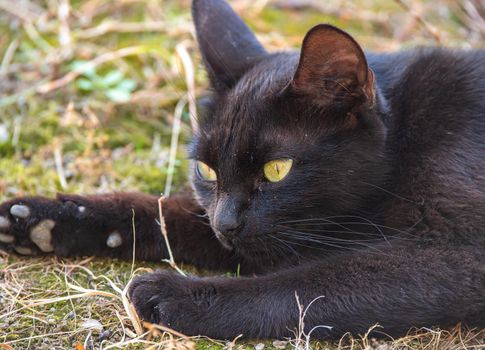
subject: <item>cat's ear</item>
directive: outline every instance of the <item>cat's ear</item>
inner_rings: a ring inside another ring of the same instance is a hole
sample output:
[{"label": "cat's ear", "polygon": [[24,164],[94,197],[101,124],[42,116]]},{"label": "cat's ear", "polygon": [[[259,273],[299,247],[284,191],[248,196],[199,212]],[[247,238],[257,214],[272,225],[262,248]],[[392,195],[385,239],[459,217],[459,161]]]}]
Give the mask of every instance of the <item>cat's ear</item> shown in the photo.
[{"label": "cat's ear", "polygon": [[296,92],[309,95],[322,103],[327,103],[331,100],[338,99],[348,100],[357,99],[356,101],[373,103],[374,95],[374,74],[368,67],[364,53],[358,43],[347,33],[331,25],[322,24],[314,27],[308,32],[303,41],[298,67],[291,85]]},{"label": "cat's ear", "polygon": [[224,0],[194,0],[192,4],[192,14],[194,22],[198,41],[201,53],[211,82],[216,91],[223,92],[234,85],[242,75],[249,68],[259,59],[267,54],[265,50],[248,27],[242,20]]}]

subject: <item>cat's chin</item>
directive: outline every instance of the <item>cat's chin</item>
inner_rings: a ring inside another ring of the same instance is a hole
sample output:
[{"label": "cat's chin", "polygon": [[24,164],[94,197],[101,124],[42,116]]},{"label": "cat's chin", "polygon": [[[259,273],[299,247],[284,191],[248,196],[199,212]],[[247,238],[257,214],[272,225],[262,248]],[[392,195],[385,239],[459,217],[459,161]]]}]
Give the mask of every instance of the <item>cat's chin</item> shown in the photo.
[{"label": "cat's chin", "polygon": [[234,250],[234,246],[226,237],[216,230],[213,231],[215,231],[215,235],[218,240],[224,248],[230,251]]}]

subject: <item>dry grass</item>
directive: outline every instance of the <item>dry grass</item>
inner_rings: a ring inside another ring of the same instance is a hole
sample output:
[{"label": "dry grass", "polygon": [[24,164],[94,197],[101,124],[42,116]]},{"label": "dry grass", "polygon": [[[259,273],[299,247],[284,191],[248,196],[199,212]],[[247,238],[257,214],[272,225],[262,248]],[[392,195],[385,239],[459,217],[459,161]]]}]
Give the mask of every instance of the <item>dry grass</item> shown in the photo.
[{"label": "dry grass", "polygon": [[[237,340],[233,342],[224,342],[202,338],[189,338],[163,327],[145,324],[144,330],[140,332],[123,302],[123,289],[131,278],[131,263],[93,259],[61,260],[57,258],[34,258],[28,260],[4,256],[0,261],[2,283],[0,283],[0,328],[3,332],[0,336],[0,344],[9,345],[16,349],[32,348],[39,349],[70,349],[77,345],[87,349],[138,348],[163,349],[226,348],[240,349],[254,347],[256,343]],[[485,345],[485,331],[467,331],[458,327],[450,331],[441,330],[423,330],[411,332],[408,336],[399,339],[377,340],[364,335],[360,338],[347,335],[336,343],[315,342],[301,334],[291,341],[283,342],[265,342],[265,349],[292,348],[300,350],[317,349],[365,350],[374,349],[384,350],[399,349],[432,349],[436,350],[483,349]],[[144,264],[136,264],[134,274],[152,271]]]},{"label": "dry grass", "polygon": [[[0,0],[0,163],[0,200],[24,194],[53,194],[58,191],[89,193],[117,190],[138,190],[153,193],[168,193],[177,189],[185,182],[184,144],[195,126],[193,117],[195,110],[194,97],[202,94],[206,83],[193,35],[187,0],[85,0],[16,0]],[[206,339],[191,339],[158,326],[148,325],[143,329],[128,306],[123,290],[133,276],[158,265],[99,259],[62,260],[54,257],[24,259],[14,256],[0,255],[0,349],[90,349],[127,348],[226,349],[261,348],[260,344],[235,340],[227,343]],[[485,47],[484,7],[480,1],[354,0],[239,0],[231,2],[256,31],[261,41],[271,50],[298,46],[306,30],[316,23],[331,22],[353,33],[366,48],[380,51],[441,43],[451,47]],[[264,342],[265,349],[282,348],[315,349],[484,349],[484,332],[456,329],[451,331],[421,330],[403,338],[381,342],[370,339],[365,335],[360,338],[344,337],[339,343],[311,342],[301,333],[294,341],[280,343]],[[186,271],[192,267],[181,266]]]}]

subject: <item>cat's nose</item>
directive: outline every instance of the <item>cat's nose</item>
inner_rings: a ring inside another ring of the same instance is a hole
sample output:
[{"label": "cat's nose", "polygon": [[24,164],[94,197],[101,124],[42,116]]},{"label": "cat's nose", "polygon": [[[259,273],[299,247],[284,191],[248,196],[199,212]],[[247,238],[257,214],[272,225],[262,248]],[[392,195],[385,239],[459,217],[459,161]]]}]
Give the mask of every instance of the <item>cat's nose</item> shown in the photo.
[{"label": "cat's nose", "polygon": [[240,229],[242,225],[242,224],[238,218],[232,215],[226,215],[222,214],[221,216],[220,214],[214,224],[215,228],[216,229],[222,234],[227,237],[232,237],[236,236]]},{"label": "cat's nose", "polygon": [[215,211],[213,221],[213,227],[222,234],[228,238],[236,236],[240,230],[242,226],[242,221],[240,213],[240,206],[235,198],[233,198],[227,195],[222,195],[219,199]]}]

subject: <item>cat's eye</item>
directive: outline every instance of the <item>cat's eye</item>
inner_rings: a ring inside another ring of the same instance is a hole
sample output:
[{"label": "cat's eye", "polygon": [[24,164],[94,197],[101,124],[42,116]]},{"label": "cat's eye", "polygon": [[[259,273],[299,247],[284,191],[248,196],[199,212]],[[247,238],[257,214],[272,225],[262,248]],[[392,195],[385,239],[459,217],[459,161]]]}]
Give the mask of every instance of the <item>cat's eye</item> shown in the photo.
[{"label": "cat's eye", "polygon": [[206,164],[204,162],[198,161],[196,163],[197,174],[198,173],[200,177],[207,181],[215,181],[217,180],[217,176],[214,170]]},{"label": "cat's eye", "polygon": [[273,182],[278,182],[284,179],[288,174],[292,167],[293,163],[293,159],[277,159],[269,162],[265,164],[263,169],[264,175],[268,181]]}]

